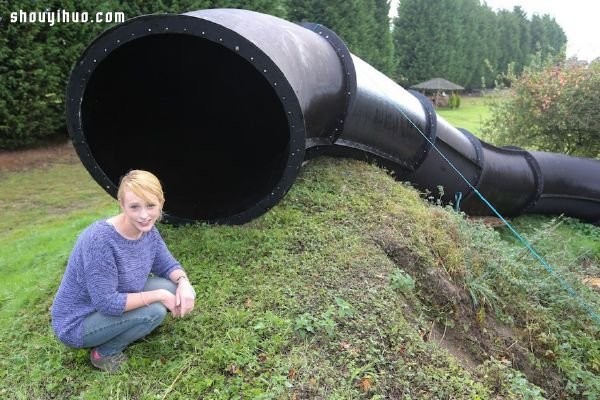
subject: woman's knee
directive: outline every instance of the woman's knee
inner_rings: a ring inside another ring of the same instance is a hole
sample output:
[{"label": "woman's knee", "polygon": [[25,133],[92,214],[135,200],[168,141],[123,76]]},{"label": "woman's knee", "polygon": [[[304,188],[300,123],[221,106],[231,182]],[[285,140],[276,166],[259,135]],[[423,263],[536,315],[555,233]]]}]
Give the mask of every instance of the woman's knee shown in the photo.
[{"label": "woman's knee", "polygon": [[156,302],[151,304],[146,307],[147,309],[146,311],[148,316],[154,321],[159,321],[159,323],[163,321],[166,316],[168,310],[167,309],[163,304],[159,302]]},{"label": "woman's knee", "polygon": [[144,287],[144,290],[147,291],[161,289],[165,289],[174,294],[175,294],[177,287],[173,282],[167,279],[159,277],[149,277]]}]

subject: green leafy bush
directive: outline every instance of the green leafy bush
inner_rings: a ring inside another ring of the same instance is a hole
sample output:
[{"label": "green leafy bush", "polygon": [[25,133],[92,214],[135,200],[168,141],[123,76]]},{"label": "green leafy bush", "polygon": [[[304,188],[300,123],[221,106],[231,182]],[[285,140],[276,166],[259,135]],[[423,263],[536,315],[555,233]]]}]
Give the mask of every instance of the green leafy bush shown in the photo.
[{"label": "green leafy bush", "polygon": [[461,100],[459,95],[454,92],[453,92],[449,99],[449,107],[452,109],[456,109],[460,107]]},{"label": "green leafy bush", "polygon": [[558,65],[535,66],[530,68],[519,78],[513,81],[509,94],[492,102],[492,116],[484,127],[484,132],[500,145],[511,144],[546,151],[556,152],[587,157],[600,157],[600,104],[598,97],[600,90],[600,61],[595,61],[588,65],[580,63],[565,63]]}]

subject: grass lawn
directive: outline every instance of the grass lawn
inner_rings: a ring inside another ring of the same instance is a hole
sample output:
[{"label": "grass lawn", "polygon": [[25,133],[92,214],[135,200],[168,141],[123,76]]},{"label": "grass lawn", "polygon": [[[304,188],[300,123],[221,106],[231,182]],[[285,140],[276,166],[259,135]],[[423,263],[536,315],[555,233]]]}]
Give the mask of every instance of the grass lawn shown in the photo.
[{"label": "grass lawn", "polygon": [[489,116],[489,109],[486,103],[486,98],[482,96],[461,96],[461,104],[458,109],[442,108],[437,109],[437,113],[453,125],[459,128],[465,128],[478,137],[485,140],[487,139],[481,137],[481,128],[483,123]]},{"label": "grass lawn", "polygon": [[77,233],[95,218],[115,212],[117,208],[111,198],[92,180],[84,169],[76,164],[57,164],[47,168],[32,169],[20,172],[0,172],[0,208],[2,216],[0,220],[0,273],[4,278],[4,283],[0,288],[0,324],[6,326],[17,310],[22,310],[32,298],[36,298],[49,287],[54,287],[56,278],[62,273],[60,266],[64,264]]},{"label": "grass lawn", "polygon": [[190,317],[178,321],[168,318],[158,331],[127,349],[129,360],[121,371],[111,375],[98,372],[89,365],[87,350],[71,350],[57,342],[49,326],[49,308],[76,235],[93,220],[116,213],[115,202],[94,183],[79,163],[58,164],[24,171],[0,172],[0,272],[2,276],[0,319],[0,398],[13,399],[365,399],[486,399],[597,398],[600,394],[600,328],[580,304],[599,310],[600,296],[581,282],[585,276],[600,276],[600,228],[567,219],[524,217],[514,221],[577,292],[574,299],[503,230],[493,230],[449,209],[426,203],[415,190],[397,182],[377,167],[355,161],[318,158],[303,166],[299,179],[281,203],[260,218],[241,226],[158,226],[174,255],[184,264],[198,292],[198,307]]}]

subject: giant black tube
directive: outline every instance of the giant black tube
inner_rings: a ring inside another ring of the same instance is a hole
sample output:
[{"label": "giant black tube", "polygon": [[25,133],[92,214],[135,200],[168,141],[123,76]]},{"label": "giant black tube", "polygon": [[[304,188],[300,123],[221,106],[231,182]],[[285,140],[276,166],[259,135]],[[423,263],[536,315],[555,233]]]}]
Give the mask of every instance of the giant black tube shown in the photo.
[{"label": "giant black tube", "polygon": [[[67,91],[67,119],[69,132],[78,155],[94,179],[114,197],[120,177],[133,168],[150,169],[161,178],[168,200],[165,206],[166,220],[174,223],[192,221],[238,224],[251,220],[273,207],[292,186],[304,159],[325,154],[373,160],[394,171],[397,177],[429,191],[444,186],[443,201],[452,201],[457,193],[463,195],[462,208],[470,214],[490,214],[473,190],[474,186],[502,213],[513,216],[525,212],[562,213],[594,222],[600,220],[600,161],[511,148],[498,148],[482,142],[468,132],[456,129],[436,114],[429,101],[418,93],[410,93],[351,53],[335,33],[318,24],[298,25],[266,14],[234,9],[210,9],[179,15],[150,15],[133,18],[104,32],[89,45],[72,70]],[[462,177],[453,170],[448,162],[461,171]]]}]

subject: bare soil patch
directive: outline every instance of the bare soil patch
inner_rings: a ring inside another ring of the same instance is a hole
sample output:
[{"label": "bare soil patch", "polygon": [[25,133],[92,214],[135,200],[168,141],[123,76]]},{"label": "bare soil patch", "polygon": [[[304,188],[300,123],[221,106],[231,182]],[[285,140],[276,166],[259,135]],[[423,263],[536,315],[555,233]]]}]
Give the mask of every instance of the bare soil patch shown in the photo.
[{"label": "bare soil patch", "polygon": [[21,150],[10,151],[0,150],[0,171],[14,171],[27,170],[35,168],[46,168],[54,164],[62,163],[71,164],[80,162],[73,147],[69,140],[62,139],[62,140],[47,143],[40,147],[36,148]]},{"label": "bare soil patch", "polygon": [[512,367],[522,372],[533,383],[551,393],[560,393],[562,384],[559,371],[547,365],[541,367],[536,361],[535,355],[527,347],[527,342],[522,329],[517,326],[508,326],[495,319],[492,313],[485,313],[483,319],[473,307],[465,288],[456,284],[445,270],[430,267],[421,261],[417,254],[400,242],[395,240],[392,235],[380,234],[375,239],[391,260],[415,279],[421,301],[453,320],[453,328],[445,327],[432,323],[430,330],[424,333],[424,339],[435,341],[450,352],[463,367],[475,373],[478,368],[485,360],[492,358],[509,362]]}]

